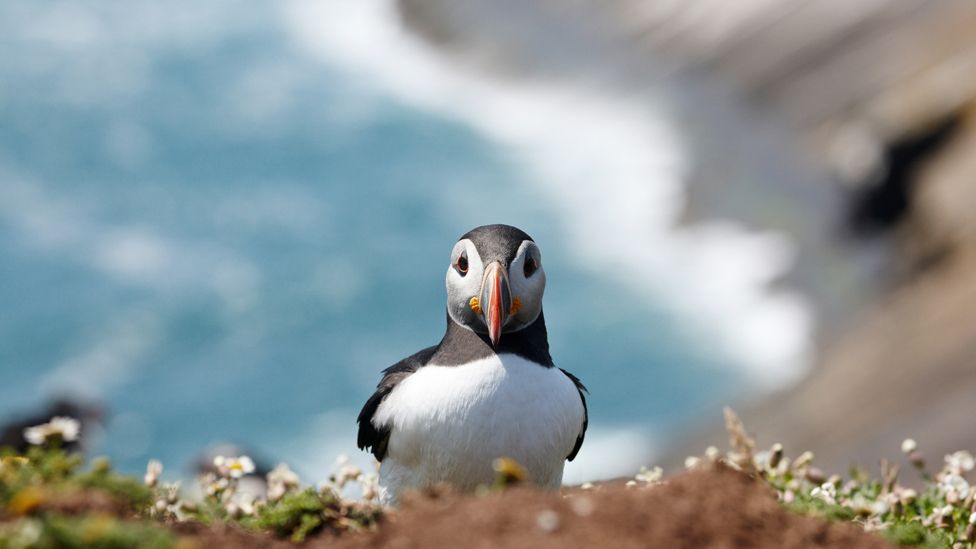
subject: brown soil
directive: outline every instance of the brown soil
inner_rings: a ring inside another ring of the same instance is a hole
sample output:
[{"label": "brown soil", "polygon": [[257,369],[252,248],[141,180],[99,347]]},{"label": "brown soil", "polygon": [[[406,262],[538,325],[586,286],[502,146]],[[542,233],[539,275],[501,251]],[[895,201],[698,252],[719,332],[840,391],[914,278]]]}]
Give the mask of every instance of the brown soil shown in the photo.
[{"label": "brown soil", "polygon": [[[835,523],[797,515],[783,508],[768,487],[726,467],[683,474],[653,488],[626,488],[620,484],[606,484],[589,491],[571,490],[556,494],[522,487],[481,497],[436,492],[410,498],[398,509],[390,513],[376,532],[339,536],[323,535],[308,541],[305,546],[347,548],[388,547],[400,549],[440,547],[499,548],[631,547],[704,548],[806,548],[810,547],[883,548],[892,546],[881,538],[864,532],[858,525]],[[271,539],[238,531],[185,531],[201,548],[267,546]]]},{"label": "brown soil", "polygon": [[274,538],[269,535],[246,530],[232,525],[219,524],[208,527],[200,523],[185,522],[171,524],[171,530],[180,537],[180,543],[176,546],[185,549],[258,548],[295,549],[297,546],[286,541]]}]

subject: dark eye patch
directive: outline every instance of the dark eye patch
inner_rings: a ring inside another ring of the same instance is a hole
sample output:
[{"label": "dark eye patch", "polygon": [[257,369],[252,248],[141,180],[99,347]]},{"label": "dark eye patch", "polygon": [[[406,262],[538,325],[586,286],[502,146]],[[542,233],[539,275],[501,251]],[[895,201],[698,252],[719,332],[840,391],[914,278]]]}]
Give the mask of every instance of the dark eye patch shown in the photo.
[{"label": "dark eye patch", "polygon": [[539,267],[539,263],[534,253],[529,252],[526,257],[523,264],[523,273],[526,278],[530,277],[533,274],[537,271]]},{"label": "dark eye patch", "polygon": [[466,275],[468,271],[469,267],[467,253],[464,249],[455,262],[454,267],[457,271],[462,277]]}]

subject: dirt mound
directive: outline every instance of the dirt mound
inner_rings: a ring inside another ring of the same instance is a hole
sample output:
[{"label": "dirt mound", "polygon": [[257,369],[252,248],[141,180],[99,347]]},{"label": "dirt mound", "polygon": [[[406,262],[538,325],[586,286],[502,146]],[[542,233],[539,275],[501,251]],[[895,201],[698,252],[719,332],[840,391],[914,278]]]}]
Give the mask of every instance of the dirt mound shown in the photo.
[{"label": "dirt mound", "polygon": [[614,547],[618,548],[641,547],[695,548],[708,547],[800,548],[815,547],[876,548],[892,547],[881,538],[864,532],[856,525],[835,523],[797,515],[783,508],[768,487],[726,467],[685,473],[651,489],[627,488],[619,484],[604,485],[588,491],[570,490],[560,495],[522,488],[482,497],[463,496],[454,494],[430,494],[410,499],[397,511],[390,513],[376,533],[314,540],[315,546],[422,548],[430,547],[517,548]]},{"label": "dirt mound", "polygon": [[[782,507],[769,487],[729,468],[719,466],[678,475],[666,483],[649,488],[628,488],[620,483],[603,484],[591,490],[569,489],[557,494],[526,487],[480,496],[462,495],[443,491],[414,495],[399,508],[388,513],[375,532],[342,534],[323,533],[305,541],[303,548],[361,549],[379,547],[402,549],[437,547],[562,549],[567,547],[662,548],[797,548],[826,547],[852,549],[895,547],[881,537],[864,532],[858,525],[801,516]],[[215,549],[226,547],[297,547],[271,536],[224,525],[181,524],[173,527],[185,546]]]}]

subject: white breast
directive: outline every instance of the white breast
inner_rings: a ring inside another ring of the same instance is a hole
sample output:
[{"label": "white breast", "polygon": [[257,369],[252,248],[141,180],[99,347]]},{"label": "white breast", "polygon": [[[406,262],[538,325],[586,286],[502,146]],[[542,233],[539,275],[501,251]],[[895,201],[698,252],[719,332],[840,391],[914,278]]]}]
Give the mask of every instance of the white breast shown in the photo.
[{"label": "white breast", "polygon": [[554,488],[560,486],[565,458],[573,448],[582,426],[584,415],[582,400],[573,382],[558,368],[545,368],[517,356],[507,354],[483,359],[461,366],[425,366],[402,381],[380,405],[373,419],[375,426],[392,426],[387,455],[381,466],[380,479],[386,501],[391,501],[403,488],[420,488],[444,481],[466,491],[493,481],[492,461],[499,457],[510,457],[526,468],[532,481],[540,485]]}]

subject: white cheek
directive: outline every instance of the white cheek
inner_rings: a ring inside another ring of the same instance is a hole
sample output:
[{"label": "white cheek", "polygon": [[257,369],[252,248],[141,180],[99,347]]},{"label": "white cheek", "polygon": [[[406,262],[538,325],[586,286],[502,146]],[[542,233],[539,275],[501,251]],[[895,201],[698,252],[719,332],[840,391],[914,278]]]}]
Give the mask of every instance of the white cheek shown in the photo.
[{"label": "white cheek", "polygon": [[512,285],[513,295],[519,298],[522,306],[516,316],[519,322],[527,324],[532,322],[537,318],[542,306],[542,297],[544,293],[545,281],[545,274],[541,268],[527,279],[520,272],[511,280]]},{"label": "white cheek", "polygon": [[474,245],[469,241],[464,241],[465,250],[468,258],[468,272],[463,276],[455,269],[453,260],[447,271],[446,280],[448,295],[448,308],[453,319],[460,324],[464,325],[473,321],[475,316],[469,305],[471,298],[479,295],[482,277],[484,269],[482,261]]},{"label": "white cheek", "polygon": [[461,280],[461,286],[470,297],[479,296],[481,283],[484,271],[484,267],[481,259],[472,243],[468,248],[469,270],[463,278],[458,275]]},{"label": "white cheek", "polygon": [[468,297],[473,297],[478,295],[480,288],[480,268],[479,272],[475,272],[475,269],[469,268],[468,273],[463,277],[455,271],[454,275],[456,287],[460,290],[460,293]]}]

